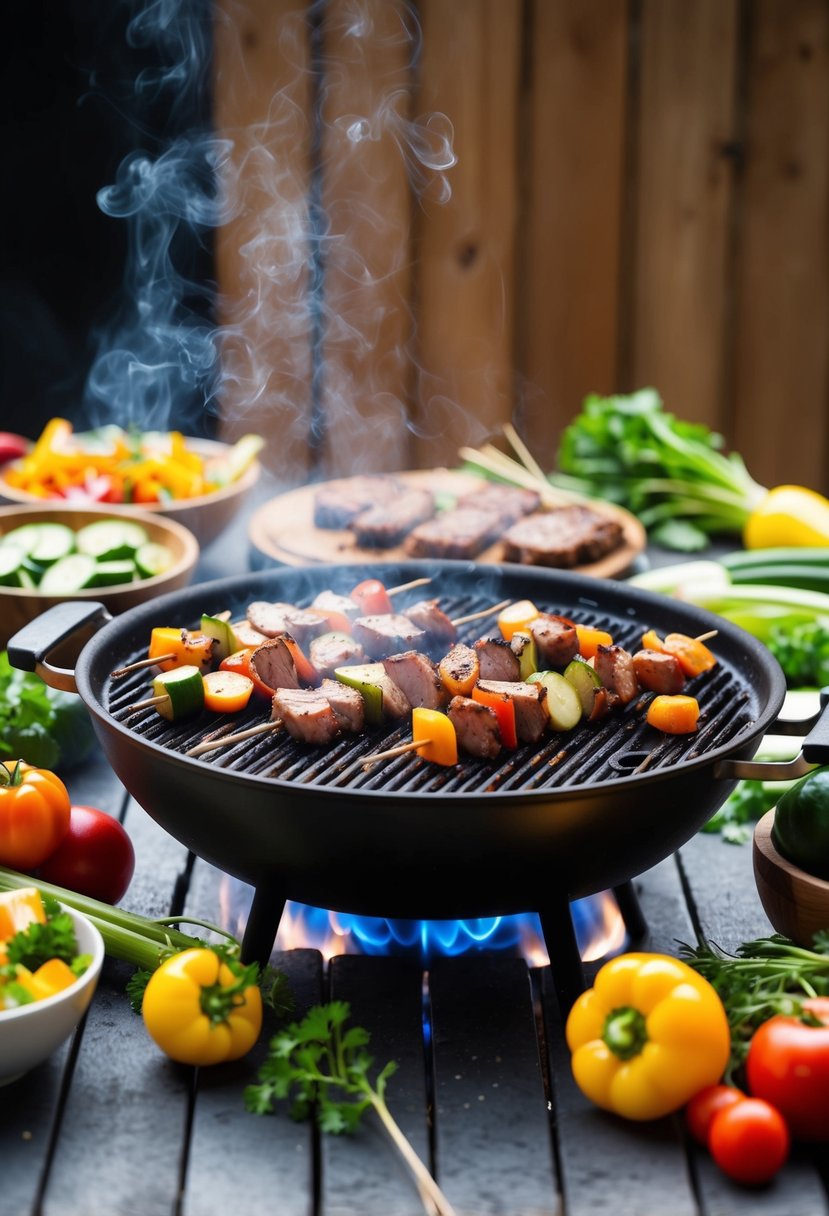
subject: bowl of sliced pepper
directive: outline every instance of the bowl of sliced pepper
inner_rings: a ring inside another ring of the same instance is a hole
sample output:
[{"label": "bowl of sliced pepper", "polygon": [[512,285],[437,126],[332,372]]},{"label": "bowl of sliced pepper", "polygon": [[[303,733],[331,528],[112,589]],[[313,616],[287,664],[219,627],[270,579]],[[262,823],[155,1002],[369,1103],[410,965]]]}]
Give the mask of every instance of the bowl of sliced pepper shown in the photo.
[{"label": "bowl of sliced pepper", "polygon": [[233,519],[237,510],[258,479],[260,468],[257,456],[264,444],[260,436],[248,434],[231,443],[188,437],[177,431],[168,432],[128,430],[113,424],[86,431],[76,431],[67,419],[53,418],[25,453],[0,464],[0,500],[26,504],[62,501],[75,506],[99,506],[109,504],[161,514],[187,527],[203,546],[215,539]]},{"label": "bowl of sliced pepper", "polygon": [[12,1083],[53,1054],[72,1034],[93,999],[104,958],[104,942],[98,930],[84,915],[42,895],[34,885],[0,894],[0,1085]]}]

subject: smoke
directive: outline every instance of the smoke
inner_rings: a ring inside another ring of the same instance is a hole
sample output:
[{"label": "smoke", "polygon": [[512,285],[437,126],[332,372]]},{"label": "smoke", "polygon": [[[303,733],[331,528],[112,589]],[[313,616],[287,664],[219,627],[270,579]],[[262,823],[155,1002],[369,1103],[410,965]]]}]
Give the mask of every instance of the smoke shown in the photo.
[{"label": "smoke", "polygon": [[[211,7],[205,0],[152,0],[130,7],[125,40],[139,63],[132,86],[130,117],[135,144],[97,200],[105,214],[126,227],[127,245],[121,296],[98,336],[98,349],[87,380],[85,406],[91,422],[114,421],[150,428],[204,430],[205,420],[221,415],[230,431],[266,428],[283,438],[282,455],[301,475],[358,470],[381,444],[390,467],[405,466],[412,359],[412,212],[418,202],[443,205],[451,195],[447,173],[455,162],[452,126],[443,115],[410,116],[420,50],[420,28],[410,5],[360,0],[333,6],[319,2],[256,29],[257,40],[268,40],[267,63],[278,65],[277,78],[258,78],[245,5]],[[213,276],[213,251],[225,293],[220,297]],[[211,83],[218,74],[223,86],[214,106]]]}]

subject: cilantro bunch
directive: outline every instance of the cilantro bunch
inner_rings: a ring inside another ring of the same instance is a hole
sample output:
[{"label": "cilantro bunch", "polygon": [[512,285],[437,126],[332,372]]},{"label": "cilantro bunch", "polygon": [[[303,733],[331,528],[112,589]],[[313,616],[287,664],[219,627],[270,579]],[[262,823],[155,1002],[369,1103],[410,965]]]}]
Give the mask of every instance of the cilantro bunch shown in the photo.
[{"label": "cilantro bunch", "polygon": [[0,655],[0,755],[20,759],[33,766],[47,769],[68,768],[81,762],[89,756],[95,745],[95,738],[88,712],[78,696],[49,688],[36,674],[23,672],[12,667],[4,650]]}]

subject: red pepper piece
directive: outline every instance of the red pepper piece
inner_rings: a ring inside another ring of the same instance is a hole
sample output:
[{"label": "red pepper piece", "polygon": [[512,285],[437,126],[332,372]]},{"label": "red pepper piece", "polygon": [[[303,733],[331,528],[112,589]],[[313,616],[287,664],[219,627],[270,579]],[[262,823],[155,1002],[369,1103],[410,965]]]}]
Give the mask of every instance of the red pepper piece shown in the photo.
[{"label": "red pepper piece", "polygon": [[394,610],[391,600],[382,582],[376,579],[368,579],[358,584],[350,593],[350,597],[359,607],[361,616],[391,614]]},{"label": "red pepper piece", "polygon": [[472,691],[472,699],[492,709],[496,715],[502,744],[508,748],[516,748],[518,742],[515,721],[515,711],[513,702],[506,693],[490,693],[476,686]]}]

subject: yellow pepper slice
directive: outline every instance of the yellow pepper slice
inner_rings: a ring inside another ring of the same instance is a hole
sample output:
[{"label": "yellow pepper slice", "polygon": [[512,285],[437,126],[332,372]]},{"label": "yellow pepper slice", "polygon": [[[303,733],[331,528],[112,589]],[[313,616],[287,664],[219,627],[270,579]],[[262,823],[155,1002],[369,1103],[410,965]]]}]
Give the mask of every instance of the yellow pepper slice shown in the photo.
[{"label": "yellow pepper slice", "polygon": [[456,765],[458,758],[456,732],[453,724],[447,716],[439,711],[416,706],[412,712],[412,728],[413,742],[418,745],[416,749],[423,758],[431,762],[446,766]]},{"label": "yellow pepper slice", "polygon": [[497,622],[502,637],[509,642],[516,631],[527,631],[528,625],[540,615],[538,608],[530,600],[522,600],[509,605],[498,615]]},{"label": "yellow pepper slice", "polygon": [[567,1017],[566,1034],[575,1081],[586,1097],[604,1109],[638,1121],[657,1119],[680,1108],[699,1090],[720,1080],[730,1056],[729,1024],[722,1002],[710,983],[682,961],[666,955],[634,952],[619,956],[605,964],[595,976],[594,987],[578,998]]},{"label": "yellow pepper slice", "polygon": [[750,515],[744,530],[743,539],[746,549],[798,546],[829,546],[829,499],[808,488],[790,485],[782,485],[770,490]]}]

